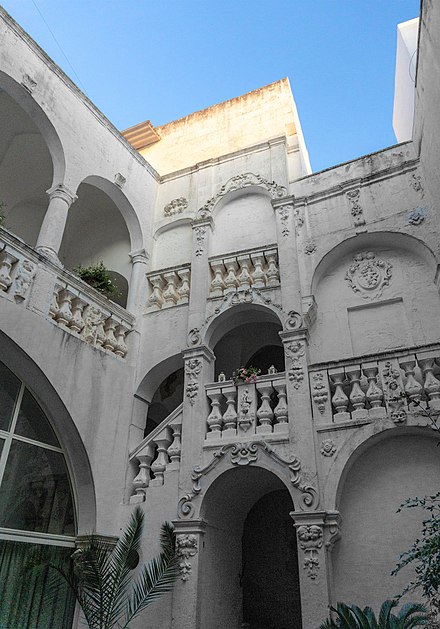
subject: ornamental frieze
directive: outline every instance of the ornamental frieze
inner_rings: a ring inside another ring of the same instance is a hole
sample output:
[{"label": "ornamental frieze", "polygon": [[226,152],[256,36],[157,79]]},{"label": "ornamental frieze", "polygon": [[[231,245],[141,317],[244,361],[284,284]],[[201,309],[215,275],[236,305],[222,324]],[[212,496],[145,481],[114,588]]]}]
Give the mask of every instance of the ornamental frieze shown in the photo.
[{"label": "ornamental frieze", "polygon": [[392,264],[380,258],[372,251],[367,251],[356,254],[346,273],[345,278],[352,290],[357,293],[364,299],[374,299],[381,296],[385,288],[389,285],[392,275]]}]

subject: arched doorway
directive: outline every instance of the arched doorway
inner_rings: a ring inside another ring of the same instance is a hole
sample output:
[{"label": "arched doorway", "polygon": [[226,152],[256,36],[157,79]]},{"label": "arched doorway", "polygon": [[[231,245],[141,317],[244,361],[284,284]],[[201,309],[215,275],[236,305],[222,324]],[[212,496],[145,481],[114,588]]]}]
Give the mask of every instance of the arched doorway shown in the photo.
[{"label": "arched doorway", "polygon": [[45,598],[46,580],[29,568],[34,563],[50,563],[67,566],[74,547],[77,528],[75,509],[69,471],[59,439],[48,418],[28,388],[13,372],[0,362],[0,604],[0,626],[33,629],[41,627],[69,627],[72,623],[75,601],[67,585],[61,582],[51,592],[50,602]]},{"label": "arched doorway", "polygon": [[290,493],[278,476],[266,469],[253,465],[228,470],[219,476],[208,489],[201,507],[201,517],[207,523],[203,542],[198,587],[200,599],[200,626],[204,629],[240,629],[295,629],[301,627],[298,565],[294,526],[289,514],[294,508]]}]

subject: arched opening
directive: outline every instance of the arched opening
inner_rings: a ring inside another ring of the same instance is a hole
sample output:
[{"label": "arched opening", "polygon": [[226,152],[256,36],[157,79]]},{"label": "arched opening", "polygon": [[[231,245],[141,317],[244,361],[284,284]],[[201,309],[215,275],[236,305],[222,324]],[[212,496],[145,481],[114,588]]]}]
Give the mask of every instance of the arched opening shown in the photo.
[{"label": "arched opening", "polygon": [[[0,72],[0,203],[4,204],[1,211],[4,216],[5,227],[33,247],[36,243],[40,229],[49,201],[46,192],[51,186],[54,178],[54,167],[53,160],[46,137],[35,122],[45,116],[24,88],[16,84]],[[32,103],[32,118],[21,105],[21,101]],[[45,126],[49,128],[50,124],[46,119]],[[64,161],[60,154],[57,161]],[[57,170],[60,170],[61,164],[57,164]]]},{"label": "arched opening", "polygon": [[183,402],[184,372],[182,367],[170,374],[164,379],[156,390],[149,406],[147,414],[145,432],[144,437],[149,434],[173,411]]},{"label": "arched opening", "polygon": [[227,470],[214,481],[207,491],[201,509],[201,516],[207,523],[204,539],[199,582],[201,620],[200,626],[207,629],[222,627],[245,627],[249,629],[288,629],[301,626],[298,566],[295,531],[289,513],[294,508],[291,496],[284,484],[274,473],[260,467],[248,466]]},{"label": "arched opening", "polygon": [[60,259],[67,268],[71,270],[79,266],[84,267],[93,267],[102,262],[109,271],[118,293],[109,295],[110,299],[125,307],[127,301],[128,285],[131,272],[131,263],[129,255],[132,247],[129,230],[122,214],[116,203],[106,192],[92,184],[83,182],[79,187],[76,193],[78,198],[70,208],[63,239],[59,254]]},{"label": "arched opening", "polygon": [[67,464],[60,441],[48,418],[31,392],[25,385],[5,364],[0,362],[0,505],[0,584],[0,625],[7,627],[25,627],[33,629],[43,626],[69,627],[72,623],[75,601],[67,585],[62,582],[55,588],[50,606],[44,597],[45,581],[36,573],[31,571],[29,563],[60,563],[67,565],[74,546],[77,529],[73,490]]},{"label": "arched opening", "polygon": [[[377,610],[385,599],[392,598],[403,591],[413,577],[413,568],[409,566],[393,577],[390,572],[395,568],[400,554],[409,549],[420,534],[424,513],[417,509],[404,509],[397,514],[398,507],[408,498],[437,494],[440,475],[440,463],[437,445],[438,440],[430,429],[403,429],[397,434],[373,437],[356,451],[346,465],[338,492],[338,509],[342,517],[341,539],[335,546],[332,554],[333,562],[334,592],[333,605],[338,601],[357,604],[362,607],[368,605]],[[405,596],[405,600],[417,600],[421,595],[416,592]]]}]

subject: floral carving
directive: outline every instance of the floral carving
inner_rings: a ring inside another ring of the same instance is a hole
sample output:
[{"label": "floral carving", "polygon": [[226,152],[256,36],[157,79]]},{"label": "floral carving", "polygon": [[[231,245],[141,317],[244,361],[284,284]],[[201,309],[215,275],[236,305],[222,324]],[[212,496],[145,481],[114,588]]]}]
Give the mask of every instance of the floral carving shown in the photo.
[{"label": "floral carving", "polygon": [[298,341],[290,343],[286,346],[286,353],[291,362],[291,366],[288,372],[288,379],[292,382],[295,389],[299,389],[301,383],[304,379],[304,370],[301,359],[305,356],[305,352],[303,344]]},{"label": "floral carving", "polygon": [[414,173],[413,173],[411,177],[411,182],[410,184],[415,191],[418,192],[423,193],[423,187],[421,181],[421,176]]},{"label": "floral carving", "polygon": [[304,248],[304,252],[306,255],[310,255],[316,252],[317,248],[316,244],[312,241],[308,241],[305,246]]},{"label": "floral carving", "polygon": [[329,457],[333,456],[336,451],[336,444],[332,439],[327,439],[322,441],[320,450],[322,455],[328,457]]},{"label": "floral carving", "polygon": [[312,378],[313,380],[312,397],[320,412],[324,413],[326,407],[326,403],[328,399],[328,392],[326,387],[323,381],[324,377],[322,373],[315,373]]},{"label": "floral carving", "polygon": [[356,254],[346,273],[345,278],[354,292],[359,293],[363,299],[372,299],[380,297],[385,287],[389,285],[392,275],[392,264],[377,257],[374,252],[369,251]]},{"label": "floral carving", "polygon": [[35,265],[31,262],[24,259],[18,270],[17,275],[15,279],[14,290],[14,297],[16,301],[20,301],[24,300],[35,275]]},{"label": "floral carving", "polygon": [[360,190],[361,189],[357,188],[346,193],[347,198],[351,206],[351,214],[353,217],[355,226],[360,226],[365,225],[365,219],[363,214],[363,210],[360,204]]},{"label": "floral carving", "polygon": [[231,453],[231,462],[237,465],[244,466],[256,461],[258,456],[258,445],[255,443],[238,443],[233,446]]},{"label": "floral carving", "polygon": [[187,377],[186,394],[190,402],[193,406],[198,393],[199,386],[198,381],[198,375],[202,368],[202,364],[201,359],[195,358],[187,360],[185,367],[185,372]]},{"label": "floral carving", "polygon": [[201,340],[200,333],[198,328],[192,328],[188,334],[188,346],[196,346],[200,344]]},{"label": "floral carving", "polygon": [[245,173],[234,176],[220,188],[215,196],[208,200],[198,212],[198,218],[205,218],[210,215],[211,212],[217,201],[226,194],[235,190],[242,189],[251,186],[257,186],[262,187],[268,191],[273,199],[279,198],[285,196],[287,192],[286,188],[277,184],[274,181],[270,182],[263,178],[262,176],[251,173]]},{"label": "floral carving", "polygon": [[298,234],[300,229],[303,226],[304,222],[304,218],[303,214],[300,210],[299,208],[295,208],[294,213],[294,214],[296,221],[296,230]]},{"label": "floral carving", "polygon": [[180,534],[176,536],[176,544],[178,560],[179,561],[178,566],[182,581],[187,581],[192,568],[190,561],[190,558],[196,555],[198,551],[197,537],[193,534]]},{"label": "floral carving", "polygon": [[288,227],[289,216],[289,212],[293,209],[293,206],[289,205],[291,206],[283,206],[278,209],[279,217],[280,215],[281,225],[281,232],[283,237],[287,237],[289,235],[290,231]]},{"label": "floral carving", "polygon": [[174,215],[182,213],[186,210],[188,206],[188,202],[186,198],[182,197],[171,200],[164,208],[164,217],[170,217]]},{"label": "floral carving", "polygon": [[195,254],[198,258],[202,255],[204,248],[204,240],[206,232],[206,227],[202,227],[200,226],[195,228],[196,242],[196,249]]},{"label": "floral carving", "polygon": [[297,535],[300,546],[304,553],[304,559],[303,568],[307,570],[307,574],[312,580],[316,579],[320,565],[318,557],[319,557],[319,551],[323,545],[323,532],[322,527],[314,524],[315,525],[302,525],[297,528]]},{"label": "floral carving", "polygon": [[425,208],[415,208],[408,213],[407,218],[407,224],[414,225],[419,225],[424,221],[427,214],[427,209]]},{"label": "floral carving", "polygon": [[391,418],[397,425],[406,422],[407,414],[405,407],[405,396],[400,381],[400,371],[392,365],[391,361],[387,361],[382,370],[382,377],[387,397],[387,404]]}]

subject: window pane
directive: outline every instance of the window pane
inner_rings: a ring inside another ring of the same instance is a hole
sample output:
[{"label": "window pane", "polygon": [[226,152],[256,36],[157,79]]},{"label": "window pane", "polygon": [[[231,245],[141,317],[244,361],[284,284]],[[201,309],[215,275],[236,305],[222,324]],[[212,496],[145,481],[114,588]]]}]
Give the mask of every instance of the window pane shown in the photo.
[{"label": "window pane", "polygon": [[18,434],[41,442],[60,447],[59,443],[51,426],[45,415],[27,388],[24,393],[16,426],[15,431]]},{"label": "window pane", "polygon": [[8,430],[10,426],[16,398],[17,397],[21,382],[4,364],[0,362],[0,430]]},{"label": "window pane", "polygon": [[0,503],[3,507],[0,511],[0,526],[17,529],[58,534],[74,535],[74,517],[73,504],[67,470],[63,455],[31,444],[13,440],[0,490]]},{"label": "window pane", "polygon": [[69,587],[61,579],[49,593],[48,578],[53,577],[53,571],[48,575],[38,574],[28,566],[31,561],[36,564],[45,564],[50,563],[67,568],[73,548],[60,548],[53,546],[47,546],[0,540],[0,628],[15,628],[40,629],[44,628],[65,629],[71,628],[75,603],[74,597]]}]

